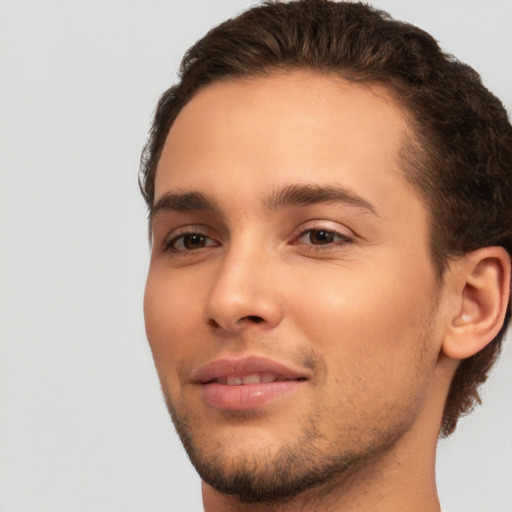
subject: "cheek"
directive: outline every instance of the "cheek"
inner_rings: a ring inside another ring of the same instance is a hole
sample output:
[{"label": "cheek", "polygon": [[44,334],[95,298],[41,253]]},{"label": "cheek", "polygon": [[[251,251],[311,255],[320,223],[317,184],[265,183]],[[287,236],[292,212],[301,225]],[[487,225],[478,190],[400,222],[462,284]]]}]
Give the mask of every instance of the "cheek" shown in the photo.
[{"label": "cheek", "polygon": [[176,375],[175,371],[181,358],[186,355],[188,351],[194,350],[193,338],[198,336],[198,332],[201,326],[201,314],[199,307],[200,301],[193,292],[194,287],[185,288],[188,293],[183,292],[183,288],[178,279],[173,279],[157,273],[150,271],[146,285],[144,300],[144,313],[147,337],[152,351],[157,370],[160,375]]},{"label": "cheek", "polygon": [[387,379],[390,386],[401,386],[404,378],[412,379],[427,350],[433,362],[436,358],[435,347],[430,338],[432,311],[435,300],[435,289],[431,275],[417,271],[414,276],[405,274],[400,267],[396,269],[382,268],[376,269],[366,268],[361,272],[340,268],[333,272],[329,279],[316,279],[312,281],[301,281],[308,300],[296,303],[297,308],[295,316],[298,323],[298,330],[306,334],[308,339],[326,360],[331,362],[331,378],[344,379],[343,373],[352,373],[359,381]]},{"label": "cheek", "polygon": [[327,391],[315,404],[320,416],[331,418],[333,431],[347,433],[346,439],[356,439],[350,429],[354,422],[362,426],[358,436],[371,435],[371,426],[381,426],[395,422],[408,421],[423,405],[430,373],[435,367],[436,354],[430,324],[430,312],[425,309],[428,287],[411,289],[397,288],[395,279],[389,277],[373,280],[371,286],[363,286],[347,278],[330,281],[330,287],[315,295],[309,294],[309,300],[295,316],[300,319],[296,326],[297,332],[307,336],[307,341],[327,364],[325,387]]}]

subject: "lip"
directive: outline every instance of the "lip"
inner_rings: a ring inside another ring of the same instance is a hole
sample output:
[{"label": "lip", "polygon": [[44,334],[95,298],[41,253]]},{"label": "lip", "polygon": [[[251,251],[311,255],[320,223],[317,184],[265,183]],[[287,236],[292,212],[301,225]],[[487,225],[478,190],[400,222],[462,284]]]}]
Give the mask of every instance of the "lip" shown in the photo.
[{"label": "lip", "polygon": [[296,369],[271,359],[255,356],[248,356],[241,358],[222,358],[206,364],[200,368],[193,378],[195,383],[204,384],[208,383],[216,379],[231,376],[243,376],[258,373],[273,373],[284,377],[289,380],[308,379],[308,373],[304,370]]},{"label": "lip", "polygon": [[[228,410],[250,410],[260,407],[269,402],[289,394],[297,390],[305,384],[309,377],[308,372],[303,369],[294,368],[273,360],[256,356],[250,356],[242,358],[222,358],[202,366],[192,379],[194,383],[201,386],[203,397],[207,404],[217,409]],[[275,374],[287,380],[237,385],[229,385],[220,383],[217,379],[224,379],[228,377],[242,377],[258,373]]]}]

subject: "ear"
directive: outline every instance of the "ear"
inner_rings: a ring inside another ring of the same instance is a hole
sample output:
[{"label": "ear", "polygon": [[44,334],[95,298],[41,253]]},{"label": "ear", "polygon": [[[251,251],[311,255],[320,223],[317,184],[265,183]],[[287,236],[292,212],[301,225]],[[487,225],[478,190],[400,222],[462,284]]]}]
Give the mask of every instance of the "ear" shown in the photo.
[{"label": "ear", "polygon": [[454,359],[465,359],[477,353],[492,341],[502,327],[508,304],[510,289],[511,262],[510,257],[506,250],[501,247],[486,247],[475,251],[451,263],[446,278],[450,281],[448,285],[453,294],[453,308],[448,319],[448,327],[445,332],[442,349],[445,355]]}]

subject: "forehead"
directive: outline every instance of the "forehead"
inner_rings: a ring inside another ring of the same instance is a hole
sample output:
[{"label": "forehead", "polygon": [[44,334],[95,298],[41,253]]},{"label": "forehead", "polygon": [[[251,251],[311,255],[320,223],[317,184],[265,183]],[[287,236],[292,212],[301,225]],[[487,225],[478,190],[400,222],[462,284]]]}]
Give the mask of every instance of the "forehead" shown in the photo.
[{"label": "forehead", "polygon": [[338,77],[299,70],[262,77],[219,82],[204,88],[183,108],[170,130],[157,169],[155,198],[176,187],[185,191],[208,187],[210,191],[236,188],[247,197],[254,196],[262,185],[280,187],[299,182],[339,183],[348,188],[360,188],[371,182],[374,196],[385,194],[397,183],[405,182],[399,168],[399,153],[407,128],[406,118],[401,108],[383,87],[354,84]]}]

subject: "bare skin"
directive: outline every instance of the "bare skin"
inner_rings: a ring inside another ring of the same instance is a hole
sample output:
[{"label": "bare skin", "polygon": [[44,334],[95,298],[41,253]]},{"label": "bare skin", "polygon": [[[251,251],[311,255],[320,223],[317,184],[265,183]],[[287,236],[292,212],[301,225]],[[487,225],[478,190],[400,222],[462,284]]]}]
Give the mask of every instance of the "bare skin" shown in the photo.
[{"label": "bare skin", "polygon": [[435,483],[435,451],[445,399],[458,360],[479,350],[497,332],[504,307],[508,274],[506,253],[495,247],[453,263],[442,283],[436,274],[427,251],[428,227],[425,206],[404,178],[398,153],[408,129],[403,112],[384,90],[354,85],[340,79],[299,71],[262,78],[218,83],[201,90],[181,112],[170,131],[157,170],[155,207],[152,214],[153,247],[145,299],[146,329],[160,379],[175,425],[202,479],[205,512],[241,511],[440,512]]}]

